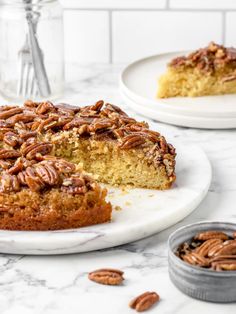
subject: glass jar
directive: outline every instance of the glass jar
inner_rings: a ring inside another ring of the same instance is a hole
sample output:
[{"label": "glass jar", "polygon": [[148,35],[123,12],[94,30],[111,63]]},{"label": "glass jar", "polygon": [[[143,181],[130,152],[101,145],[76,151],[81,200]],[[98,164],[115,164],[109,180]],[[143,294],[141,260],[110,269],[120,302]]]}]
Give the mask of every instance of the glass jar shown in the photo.
[{"label": "glass jar", "polygon": [[63,18],[61,4],[56,0],[0,0],[0,93],[9,100],[20,101],[30,98],[34,100],[52,99],[60,96],[63,92],[64,80],[64,53],[63,30]]}]

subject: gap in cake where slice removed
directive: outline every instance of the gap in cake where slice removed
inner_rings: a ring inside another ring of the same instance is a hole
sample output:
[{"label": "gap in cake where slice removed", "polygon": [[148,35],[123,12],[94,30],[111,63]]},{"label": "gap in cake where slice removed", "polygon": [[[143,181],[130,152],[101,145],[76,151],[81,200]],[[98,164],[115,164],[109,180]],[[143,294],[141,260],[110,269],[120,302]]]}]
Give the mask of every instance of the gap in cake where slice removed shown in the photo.
[{"label": "gap in cake where slice removed", "polygon": [[181,56],[174,59],[168,64],[166,73],[161,76],[158,82],[158,87],[157,98],[165,98],[181,96],[195,97],[198,96],[216,95],[231,94],[236,93],[236,48],[227,48],[212,42],[205,48],[198,49],[187,56]]},{"label": "gap in cake where slice removed", "polygon": [[119,186],[130,186],[142,188],[165,189],[169,188],[175,180],[175,149],[157,132],[149,130],[148,125],[143,122],[139,122],[127,116],[119,107],[99,101],[93,105],[79,108],[63,104],[55,105],[48,101],[40,103],[26,101],[23,107],[15,106],[6,106],[0,107],[0,205],[0,229],[23,230],[50,230],[74,228],[110,221],[112,208],[110,203],[106,201],[107,190],[99,185],[98,181]]}]

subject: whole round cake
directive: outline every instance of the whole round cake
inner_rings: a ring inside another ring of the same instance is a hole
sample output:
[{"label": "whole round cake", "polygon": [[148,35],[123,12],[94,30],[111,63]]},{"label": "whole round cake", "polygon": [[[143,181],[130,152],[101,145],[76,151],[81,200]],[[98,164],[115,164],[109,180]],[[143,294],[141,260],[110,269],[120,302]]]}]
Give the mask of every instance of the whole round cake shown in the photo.
[{"label": "whole round cake", "polygon": [[111,221],[112,205],[106,201],[107,190],[100,186],[99,182],[117,185],[159,189],[168,189],[175,180],[175,150],[158,132],[150,131],[146,122],[138,122],[134,119],[129,117],[119,107],[99,101],[92,106],[76,107],[65,104],[54,105],[49,101],[38,103],[31,101],[26,101],[23,107],[17,106],[4,106],[0,107],[0,213],[0,229],[23,230],[51,230],[81,227]]}]

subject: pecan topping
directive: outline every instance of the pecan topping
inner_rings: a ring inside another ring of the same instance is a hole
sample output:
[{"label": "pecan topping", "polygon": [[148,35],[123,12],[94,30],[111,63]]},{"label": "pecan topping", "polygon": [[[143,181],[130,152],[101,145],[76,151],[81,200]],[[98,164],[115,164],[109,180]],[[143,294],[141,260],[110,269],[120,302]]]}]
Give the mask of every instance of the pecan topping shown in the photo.
[{"label": "pecan topping", "polygon": [[195,235],[190,243],[184,243],[177,248],[176,255],[189,264],[201,267],[210,268],[217,271],[230,270],[236,270],[236,246],[235,231],[231,236],[223,232],[215,230],[214,231],[210,230],[211,231],[202,232]]},{"label": "pecan topping", "polygon": [[52,144],[48,143],[37,143],[33,142],[32,144],[28,145],[22,145],[21,150],[22,154],[29,160],[34,159],[36,158],[37,154],[44,155],[45,155],[51,152],[53,147]]},{"label": "pecan topping", "polygon": [[96,282],[100,284],[109,285],[120,285],[124,279],[123,276],[123,272],[119,270],[115,269],[99,269],[89,273],[88,278],[91,280]]},{"label": "pecan topping", "polygon": [[134,309],[138,312],[142,312],[147,310],[151,308],[154,304],[158,302],[160,299],[159,295],[155,292],[145,292],[134,299],[130,302],[129,306],[133,309]]},{"label": "pecan topping", "polygon": [[115,142],[119,149],[130,149],[138,147],[142,147],[144,155],[144,161],[157,167],[161,163],[166,169],[166,173],[170,178],[170,182],[174,180],[175,152],[172,146],[166,143],[165,139],[158,133],[150,130],[147,123],[137,121],[129,116],[118,107],[111,104],[105,104],[102,100],[97,102],[93,105],[80,108],[63,104],[54,105],[49,101],[37,103],[29,100],[24,103],[23,108],[17,107],[4,106],[0,107],[0,138],[3,147],[0,150],[0,167],[1,171],[0,176],[3,183],[1,187],[1,191],[10,192],[18,190],[18,186],[39,192],[45,189],[56,187],[67,193],[76,194],[86,193],[89,189],[94,189],[94,181],[88,178],[83,174],[77,172],[75,165],[49,155],[53,154],[54,142],[47,142],[46,139],[51,138],[52,134],[57,134],[56,141],[60,140],[60,131],[65,138],[70,138],[71,134],[98,141],[111,141]]},{"label": "pecan topping", "polygon": [[0,159],[5,159],[16,158],[21,156],[20,152],[15,150],[1,149],[0,150]]},{"label": "pecan topping", "polygon": [[3,137],[3,141],[8,145],[12,147],[14,147],[21,143],[22,143],[22,141],[14,132],[10,131],[11,132],[6,132]]},{"label": "pecan topping", "polygon": [[145,139],[139,135],[135,135],[131,134],[133,135],[128,135],[123,139],[121,145],[120,143],[120,147],[124,149],[133,148],[137,146],[139,146],[145,142]]},{"label": "pecan topping", "polygon": [[0,113],[0,119],[6,119],[10,118],[10,117],[18,114],[22,112],[23,110],[22,108],[16,107],[10,107],[6,108],[6,110],[2,110]]},{"label": "pecan topping", "polygon": [[[220,68],[225,65],[232,64],[235,69],[236,53],[236,48],[227,48],[221,45],[218,45],[213,42],[211,42],[208,47],[200,49],[186,56],[177,57],[171,61],[170,66],[177,67],[181,66],[190,67],[196,67],[200,70],[211,74],[218,68]],[[229,75],[229,80],[231,79]],[[226,78],[225,82],[228,80]],[[234,79],[233,77],[232,75],[232,79]]]},{"label": "pecan topping", "polygon": [[41,178],[43,182],[53,186],[57,185],[59,181],[59,177],[58,173],[55,168],[51,165],[46,163],[47,164],[42,164],[36,165],[35,170],[35,171],[40,178]]}]

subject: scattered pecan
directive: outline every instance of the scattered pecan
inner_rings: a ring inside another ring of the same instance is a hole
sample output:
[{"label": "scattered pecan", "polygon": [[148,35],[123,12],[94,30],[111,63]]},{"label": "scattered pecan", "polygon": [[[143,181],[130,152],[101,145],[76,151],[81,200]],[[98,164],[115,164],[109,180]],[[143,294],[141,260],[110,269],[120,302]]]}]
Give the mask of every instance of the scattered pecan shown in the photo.
[{"label": "scattered pecan", "polygon": [[107,285],[120,285],[123,281],[124,280],[123,276],[123,272],[119,270],[115,269],[111,269],[107,268],[109,269],[99,269],[89,273],[88,278],[93,281],[94,281],[97,283]]},{"label": "scattered pecan", "polygon": [[138,312],[142,312],[147,310],[151,308],[154,304],[158,302],[160,299],[159,295],[155,292],[145,292],[132,300],[129,304],[130,307]]}]

